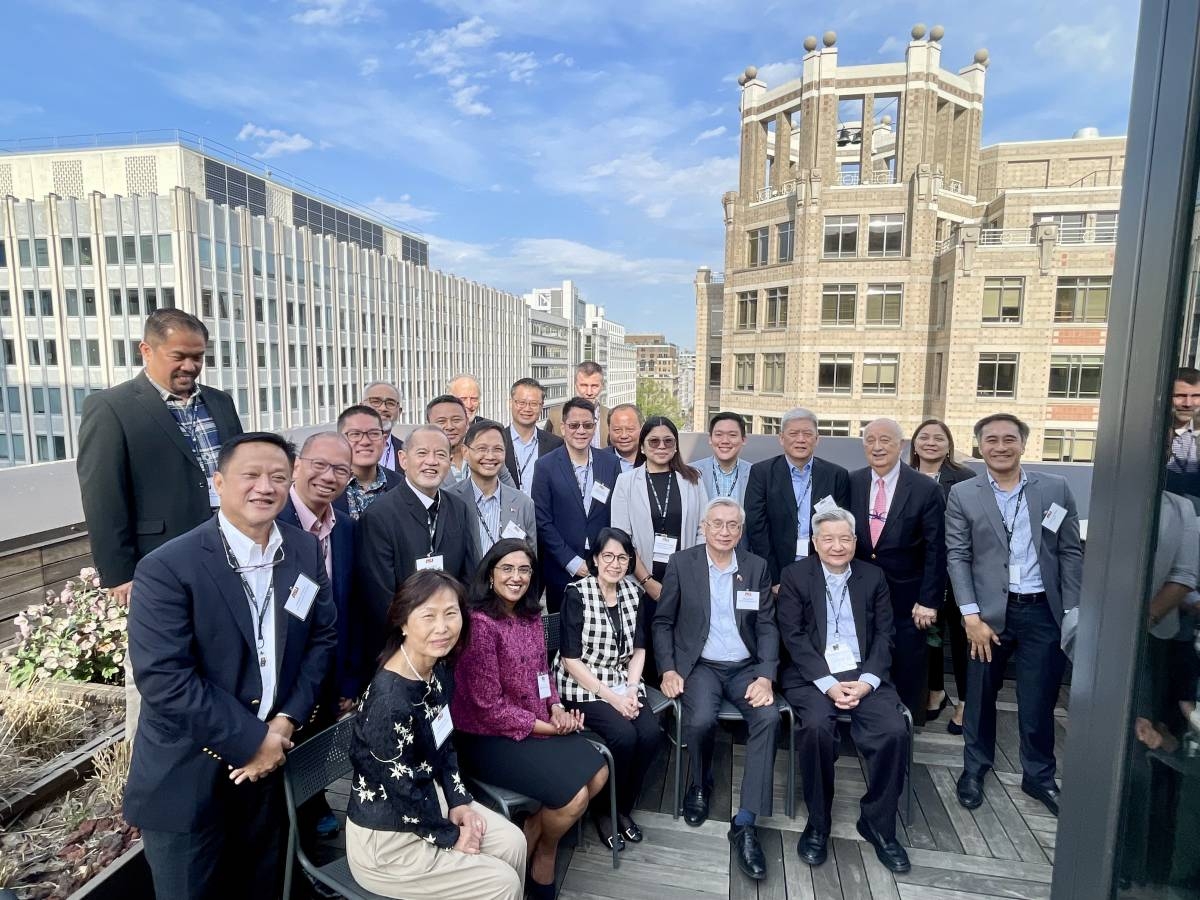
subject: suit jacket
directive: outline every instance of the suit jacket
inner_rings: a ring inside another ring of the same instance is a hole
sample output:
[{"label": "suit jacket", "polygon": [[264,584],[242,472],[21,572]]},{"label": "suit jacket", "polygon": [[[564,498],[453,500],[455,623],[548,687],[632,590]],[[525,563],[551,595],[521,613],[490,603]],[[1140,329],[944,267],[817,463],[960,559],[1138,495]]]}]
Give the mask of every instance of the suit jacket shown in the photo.
[{"label": "suit jacket", "polygon": [[[337,615],[337,642],[334,663],[326,682],[327,689],[321,702],[325,703],[343,698],[356,698],[365,686],[359,683],[361,664],[356,655],[360,645],[353,635],[352,629],[356,624],[352,609],[356,522],[345,512],[335,510],[335,525],[329,536],[332,562],[331,595]],[[277,521],[303,529],[291,496],[278,516]]]},{"label": "suit jacket", "polygon": [[[545,430],[553,434],[561,436],[563,432],[562,419],[562,406],[560,405],[551,409],[548,415]],[[599,415],[598,428],[600,436],[599,443],[601,448],[609,446],[608,435],[608,421],[609,407],[599,403],[598,408]]]},{"label": "suit jacket", "polygon": [[430,555],[441,555],[444,570],[466,584],[473,578],[479,561],[471,535],[476,526],[477,516],[459,497],[444,490],[439,491],[439,506],[431,549],[427,511],[413,489],[404,481],[399,487],[376,500],[358,520],[355,575],[358,610],[364,623],[360,633],[362,644],[361,658],[363,683],[368,683],[376,668],[377,656],[384,644],[388,610],[397,591],[404,581],[416,571],[416,561]]},{"label": "suit jacket", "polygon": [[[797,509],[787,455],[781,455],[751,465],[744,502],[749,540],[751,550],[768,561],[773,585],[780,583],[781,570],[795,561],[798,532]],[[850,500],[849,475],[841,466],[814,457],[810,485],[812,509],[826,496],[831,496],[840,507],[848,508]],[[810,540],[809,555],[814,553]]]},{"label": "suit jacket", "polygon": [[[654,544],[654,528],[648,489],[648,474],[644,465],[619,475],[612,497],[611,525],[623,530],[631,536],[635,550],[648,569],[652,568]],[[708,497],[701,482],[691,484],[678,474],[674,474],[675,489],[679,491],[682,503],[682,518],[678,549],[682,550],[703,542],[700,521]]]},{"label": "suit jacket", "polygon": [[[522,485],[516,452],[510,429],[506,427],[503,431],[503,439],[506,456],[506,468],[513,481],[514,485],[528,494],[531,492],[531,485]],[[563,439],[547,430],[540,428],[535,428],[539,461],[555,449],[563,445]],[[536,465],[533,473],[536,474]]]},{"label": "suit jacket", "polygon": [[[981,476],[955,485],[951,490],[946,512],[946,535],[949,578],[959,607],[977,603],[981,617],[997,634],[1003,634],[1007,610],[1009,552],[1002,518],[989,477]],[[1055,619],[1061,624],[1063,613],[1079,604],[1083,557],[1075,502],[1065,479],[1054,474],[1026,471],[1027,480],[1022,513],[1029,516],[1033,543],[1047,599]],[[1056,533],[1042,526],[1043,516],[1055,502],[1068,511]]]},{"label": "suit jacket", "polygon": [[[452,471],[448,471],[446,477],[440,485],[441,489],[448,491],[457,486],[470,480],[469,468],[467,474],[461,481],[457,479]],[[501,484],[514,488],[516,487],[515,482],[506,467],[502,467],[499,472],[498,477]]]},{"label": "suit jacket", "polygon": [[[701,472],[702,480],[709,500],[718,496],[717,485],[714,472],[714,466],[719,465],[714,457],[710,456],[696,461],[690,464]],[[739,458],[736,465],[736,472],[733,490],[733,499],[744,506],[747,486],[752,463]]]},{"label": "suit jacket", "polygon": [[[660,672],[676,671],[685,680],[695,667],[708,637],[711,618],[711,602],[707,546],[702,544],[675,553],[668,562],[663,584],[651,625],[655,658]],[[775,599],[766,560],[737,548],[735,552],[738,570],[734,577],[734,592],[751,589],[759,594],[758,611],[736,609],[735,596],[730,596],[727,601],[734,609],[739,635],[752,656],[755,675],[775,681],[779,658],[779,633],[776,621]]]},{"label": "suit jacket", "polygon": [[[404,483],[406,476],[379,464],[378,469],[384,474],[385,482],[383,490],[384,494],[392,491],[398,486]],[[349,502],[344,489],[332,502],[335,511],[349,517]],[[372,505],[376,502],[382,498],[377,498]]]},{"label": "suit jacket", "polygon": [[[129,381],[86,397],[80,425],[77,473],[93,558],[106,588],[132,581],[136,564],[149,552],[211,518],[207,475],[158,391],[143,371]],[[202,397],[223,442],[243,431],[232,398],[218,389],[203,386]]]},{"label": "suit jacket", "polygon": [[[499,528],[494,539],[499,540],[501,535],[510,522],[520,527],[525,533],[525,538],[532,546],[537,547],[537,533],[535,507],[531,498],[516,488],[501,482],[498,486],[500,505],[500,517]],[[471,519],[474,524],[471,534],[475,541],[477,559],[482,559],[483,553],[482,546],[479,540],[478,514],[472,479],[469,477],[446,490],[462,499],[472,513]]]},{"label": "suit jacket", "polygon": [[[205,523],[151,552],[136,568],[128,622],[129,652],[142,704],[123,807],[127,821],[143,828],[186,833],[217,821],[221,815],[220,800],[230,767],[240,767],[251,760],[266,734],[267,724],[257,718],[262,687],[251,613],[241,581],[228,563],[216,515]],[[281,522],[284,557],[273,572],[276,637],[277,691],[271,715],[284,714],[300,723],[308,722],[336,649],[335,610],[317,539]],[[318,593],[304,621],[284,609],[291,588],[301,573],[318,584]]]},{"label": "suit jacket", "polygon": [[404,450],[404,441],[389,432],[386,439],[391,443],[393,450],[393,454],[396,460],[396,468],[389,470],[395,472],[399,472],[399,454]]},{"label": "suit jacket", "polygon": [[856,558],[869,561],[881,568],[886,576],[896,616],[910,616],[914,603],[937,610],[944,600],[946,579],[945,550],[945,501],[937,483],[901,462],[895,491],[878,545],[871,545],[870,513],[874,500],[873,471],[869,466],[850,474],[851,495],[850,510],[856,518]]},{"label": "suit jacket", "polygon": [[[548,593],[558,597],[567,583],[575,577],[566,567],[576,556],[590,563],[598,533],[610,524],[611,494],[605,503],[593,498],[590,509],[586,512],[567,448],[563,445],[539,460],[537,474],[533,487],[541,574]],[[620,472],[618,463],[606,454],[592,452],[593,482],[605,485],[611,492],[615,486]],[[589,541],[591,549],[584,548]]]},{"label": "suit jacket", "polygon": [[944,500],[948,502],[949,492],[954,485],[977,477],[977,473],[972,469],[964,466],[960,469],[954,469],[943,467],[940,472],[937,483],[941,490]]}]

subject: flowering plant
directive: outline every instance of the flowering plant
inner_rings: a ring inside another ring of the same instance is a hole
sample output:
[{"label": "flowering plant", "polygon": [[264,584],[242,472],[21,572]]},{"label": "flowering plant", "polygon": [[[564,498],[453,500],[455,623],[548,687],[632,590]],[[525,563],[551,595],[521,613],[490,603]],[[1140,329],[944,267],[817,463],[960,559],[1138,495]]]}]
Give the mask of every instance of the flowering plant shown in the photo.
[{"label": "flowering plant", "polygon": [[46,603],[30,606],[15,618],[19,642],[2,660],[14,686],[24,686],[40,679],[56,679],[105,684],[122,684],[124,680],[123,662],[127,651],[127,606],[101,587],[100,577],[94,568],[83,568],[76,579],[69,580],[59,593],[48,591]]}]

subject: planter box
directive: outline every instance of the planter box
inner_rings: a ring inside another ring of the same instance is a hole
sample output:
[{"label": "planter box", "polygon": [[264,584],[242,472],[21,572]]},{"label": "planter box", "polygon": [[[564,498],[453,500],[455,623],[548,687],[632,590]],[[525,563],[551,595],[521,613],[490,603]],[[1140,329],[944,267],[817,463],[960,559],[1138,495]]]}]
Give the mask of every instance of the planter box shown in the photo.
[{"label": "planter box", "polygon": [[101,734],[77,749],[61,755],[46,765],[29,786],[16,788],[9,797],[0,797],[0,825],[8,823],[26,811],[57,796],[91,774],[93,767],[93,756],[101,749],[123,739],[126,727],[121,723]]},{"label": "planter box", "polygon": [[142,844],[139,840],[101,872],[69,896],[68,900],[155,900],[150,869],[144,855]]}]

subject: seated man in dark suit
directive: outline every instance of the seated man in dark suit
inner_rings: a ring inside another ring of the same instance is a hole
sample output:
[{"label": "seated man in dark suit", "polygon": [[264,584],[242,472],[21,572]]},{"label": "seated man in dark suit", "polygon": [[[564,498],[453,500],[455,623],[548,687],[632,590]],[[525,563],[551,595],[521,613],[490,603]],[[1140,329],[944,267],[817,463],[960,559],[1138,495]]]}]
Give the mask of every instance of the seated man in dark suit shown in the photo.
[{"label": "seated man in dark suit", "polygon": [[745,719],[749,729],[740,799],[728,836],[739,868],[749,877],[761,881],[766,875],[766,860],[754,826],[757,815],[770,815],[772,807],[773,766],[780,715],[775,707],[772,684],[778,665],[779,634],[775,620],[775,601],[765,560],[736,547],[744,524],[744,512],[734,499],[721,497],[707,503],[701,522],[705,543],[674,553],[669,560],[652,624],[653,644],[665,696],[683,698],[683,736],[690,754],[690,784],[683,804],[686,823],[695,827],[706,821],[713,785],[712,758],[718,713],[723,699],[733,703]]},{"label": "seated man in dark suit", "polygon": [[785,568],[776,607],[781,639],[790,659],[781,676],[781,686],[799,721],[797,748],[809,818],[797,847],[800,858],[811,866],[826,861],[834,787],[834,766],[839,744],[837,715],[849,712],[853,740],[866,761],[868,790],[862,799],[857,831],[874,846],[879,860],[893,872],[907,872],[910,867],[906,852],[895,839],[895,822],[906,762],[907,730],[896,691],[888,682],[892,631],[892,608],[885,576],[875,565],[854,560],[855,518],[847,511],[836,507],[813,515],[812,526],[815,555]]},{"label": "seated man in dark suit", "polygon": [[241,435],[223,443],[214,480],[221,507],[218,515],[146,556],[135,570],[128,628],[130,654],[143,702],[124,799],[124,818],[140,829],[158,898],[279,897],[286,822],[279,774],[295,731],[308,722],[336,648],[335,615],[328,579],[317,539],[275,519],[286,501],[295,459],[294,447],[278,435],[260,432]]}]

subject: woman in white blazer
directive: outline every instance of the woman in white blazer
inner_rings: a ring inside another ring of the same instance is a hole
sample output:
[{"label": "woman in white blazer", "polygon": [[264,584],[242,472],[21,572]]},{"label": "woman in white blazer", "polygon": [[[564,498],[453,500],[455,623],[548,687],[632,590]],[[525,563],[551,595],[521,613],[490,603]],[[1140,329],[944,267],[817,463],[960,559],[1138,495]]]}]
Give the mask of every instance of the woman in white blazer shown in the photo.
[{"label": "woman in white blazer", "polygon": [[[643,424],[638,442],[645,459],[645,464],[618,476],[611,500],[611,524],[631,535],[636,553],[633,575],[647,594],[640,617],[649,647],[649,625],[660,592],[667,562],[674,552],[701,543],[700,520],[708,498],[699,471],[684,462],[679,451],[678,428],[668,417],[652,416]],[[651,653],[646,660],[647,683],[657,684],[657,672]]]}]

